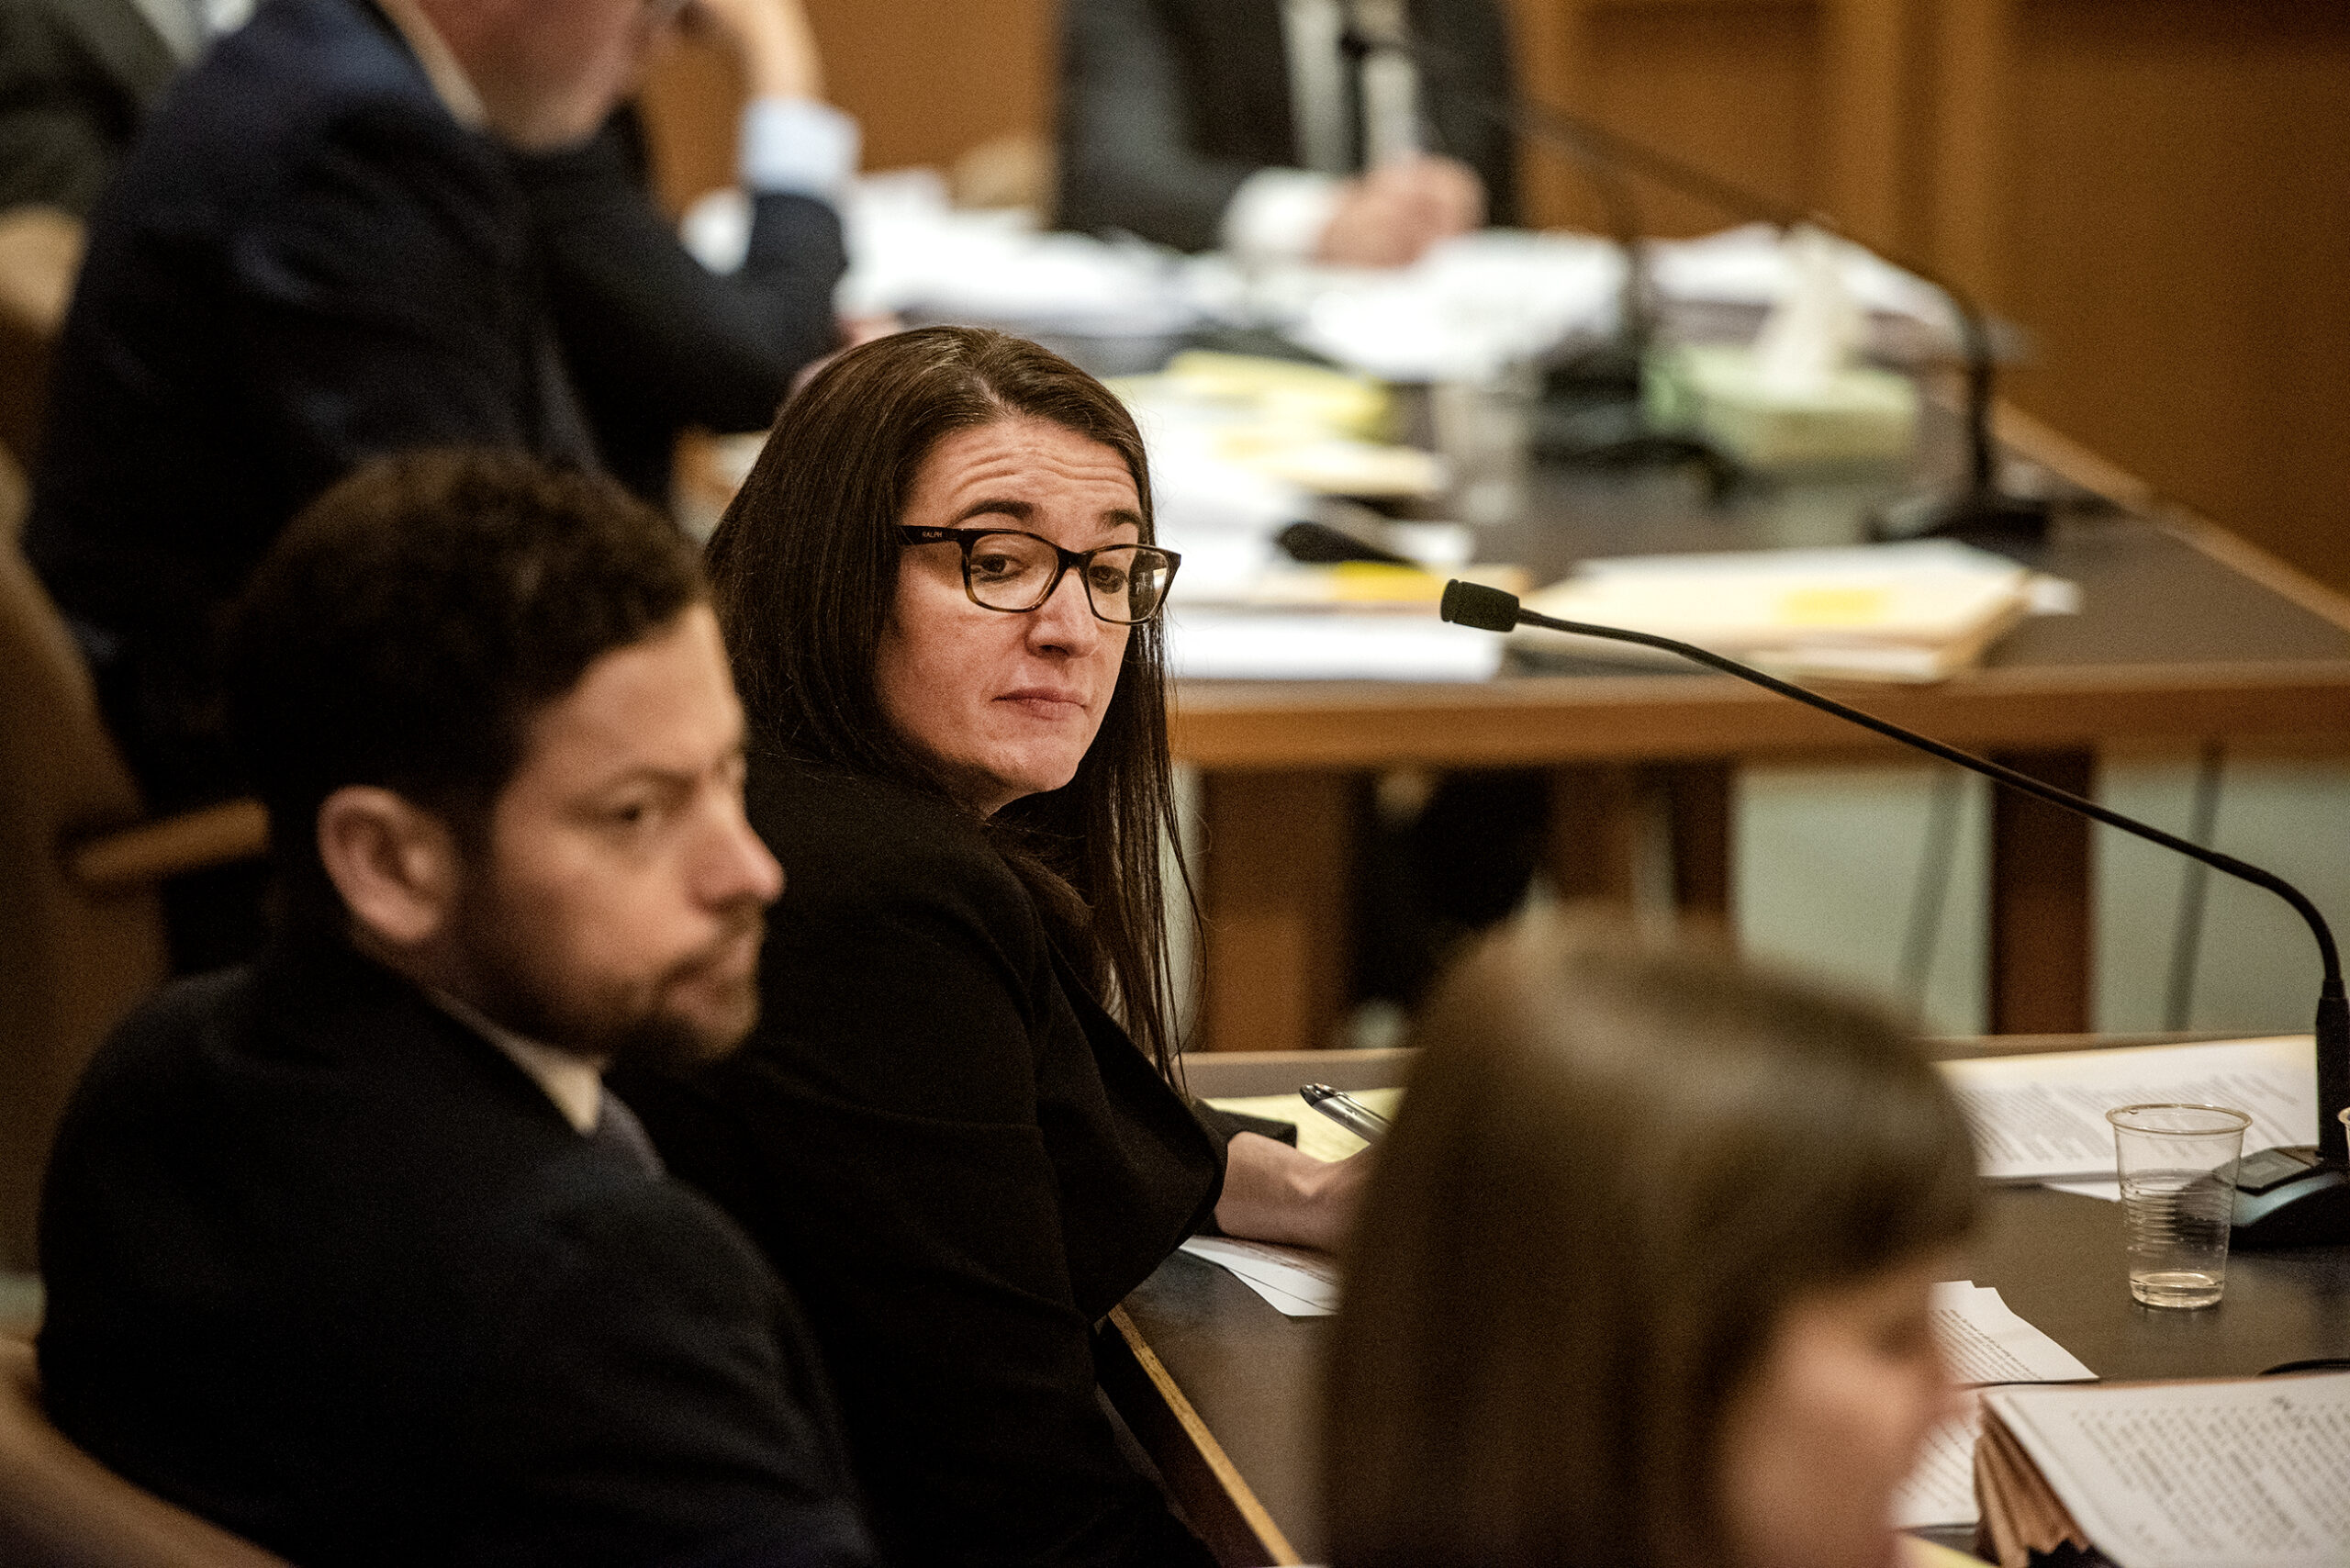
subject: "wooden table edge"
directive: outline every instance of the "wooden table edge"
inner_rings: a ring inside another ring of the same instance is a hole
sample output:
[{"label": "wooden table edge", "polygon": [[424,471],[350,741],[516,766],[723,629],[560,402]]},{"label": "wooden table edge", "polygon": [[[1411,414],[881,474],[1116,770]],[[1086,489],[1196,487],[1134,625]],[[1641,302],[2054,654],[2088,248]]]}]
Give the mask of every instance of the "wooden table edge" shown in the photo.
[{"label": "wooden table edge", "polygon": [[1225,1568],[1289,1568],[1303,1561],[1122,1305],[1107,1316],[1115,1336],[1103,1340],[1102,1380],[1105,1393],[1154,1461],[1189,1520]]}]

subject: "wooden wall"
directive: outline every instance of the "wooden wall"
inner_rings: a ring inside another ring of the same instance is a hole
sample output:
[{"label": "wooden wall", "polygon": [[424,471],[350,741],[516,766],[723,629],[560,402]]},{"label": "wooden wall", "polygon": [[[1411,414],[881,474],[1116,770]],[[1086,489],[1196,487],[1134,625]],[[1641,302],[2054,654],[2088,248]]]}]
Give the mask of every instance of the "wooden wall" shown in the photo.
[{"label": "wooden wall", "polygon": [[[1858,235],[1911,251],[1968,283],[2031,333],[2036,356],[2007,386],[2024,409],[2337,587],[2350,588],[2350,6],[2335,0],[1507,0],[1528,90],[1835,217]],[[934,162],[1004,133],[1049,134],[1054,0],[808,0],[838,99],[865,121],[870,166]],[[1537,153],[1528,165],[1530,209],[1545,221],[1596,222],[1597,212],[1572,167]],[[699,110],[722,95],[723,69],[704,57],[664,73],[669,96]],[[1692,201],[1657,192],[1644,205],[1660,232],[1695,233],[1720,221]],[[723,167],[722,128],[704,135],[698,168]]]}]

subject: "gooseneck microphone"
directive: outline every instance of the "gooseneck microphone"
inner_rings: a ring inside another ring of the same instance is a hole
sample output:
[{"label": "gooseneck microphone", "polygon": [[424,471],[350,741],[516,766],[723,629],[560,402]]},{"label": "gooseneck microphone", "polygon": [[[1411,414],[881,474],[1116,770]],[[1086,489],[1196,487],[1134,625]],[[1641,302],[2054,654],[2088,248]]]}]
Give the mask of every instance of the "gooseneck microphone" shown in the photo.
[{"label": "gooseneck microphone", "polygon": [[1447,583],[1438,612],[1445,622],[1505,634],[1522,625],[1658,649],[1771,690],[2082,817],[2131,834],[2274,893],[2292,907],[2307,924],[2318,946],[2323,976],[2314,1025],[2319,1117],[2316,1148],[2273,1150],[2244,1157],[2233,1232],[2238,1244],[2256,1247],[2350,1241],[2350,1153],[2338,1113],[2350,1103],[2350,1014],[2337,947],[2330,927],[2311,900],[2287,880],[2263,868],[2187,840],[1986,758],[1980,757],[1695,644],[1626,628],[1567,621],[1525,610],[1514,594],[1455,579]]},{"label": "gooseneck microphone", "polygon": [[1828,217],[1758,192],[1583,117],[1514,93],[1494,94],[1449,53],[1400,28],[1382,32],[1364,28],[1359,18],[1343,40],[1350,51],[1393,50],[1408,58],[1482,117],[1569,155],[1595,175],[1635,274],[1628,297],[1636,311],[1645,309],[1644,290],[1637,283],[1642,262],[1636,238],[1624,238],[1623,199],[1612,184],[1628,169],[1742,219],[1761,221],[1785,230],[1806,225],[1844,240],[1917,276],[1945,297],[1956,319],[1966,374],[1964,413],[1968,469],[1964,488],[1955,494],[1912,497],[1872,518],[1871,533],[1881,540],[1953,536],[1988,544],[2036,543],[2046,535],[2052,511],[2045,501],[2009,493],[2000,485],[1990,424],[1998,365],[1987,321],[1970,292],[1911,257],[1852,237]]}]

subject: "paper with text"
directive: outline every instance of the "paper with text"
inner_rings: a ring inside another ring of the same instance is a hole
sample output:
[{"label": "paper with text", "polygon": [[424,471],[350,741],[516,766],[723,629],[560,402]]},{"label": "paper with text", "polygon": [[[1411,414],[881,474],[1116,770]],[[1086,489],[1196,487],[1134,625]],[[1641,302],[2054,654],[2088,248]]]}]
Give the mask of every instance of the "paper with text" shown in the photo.
[{"label": "paper with text", "polygon": [[2309,1036],[1969,1059],[1941,1063],[1974,1131],[1982,1176],[1995,1182],[2112,1177],[2116,1148],[2105,1111],[2130,1103],[2179,1102],[2232,1106],[2253,1115],[2244,1150],[2315,1143],[2317,1124],[2313,1045]]},{"label": "paper with text", "polygon": [[1327,1316],[1336,1312],[1338,1302],[1338,1275],[1336,1261],[1328,1255],[1304,1249],[1229,1238],[1193,1237],[1181,1245],[1181,1250],[1225,1268],[1271,1305],[1291,1316]]},{"label": "paper with text", "polygon": [[2121,1568],[2340,1568],[2350,1560],[2350,1372],[2242,1382],[2087,1390],[2026,1389],[1996,1391],[1984,1395],[2097,1548]]},{"label": "paper with text", "polygon": [[1895,1527],[1905,1529],[1975,1524],[1980,1516],[1974,1488],[1974,1450],[1980,1420],[1979,1395],[1969,1394],[1964,1410],[1930,1430],[1917,1465],[1895,1495]]},{"label": "paper with text", "polygon": [[1962,1383],[1979,1386],[1997,1383],[2093,1381],[2098,1375],[2037,1327],[2012,1312],[1996,1289],[1961,1282],[1935,1284],[1932,1301],[1933,1327],[1954,1380]]}]

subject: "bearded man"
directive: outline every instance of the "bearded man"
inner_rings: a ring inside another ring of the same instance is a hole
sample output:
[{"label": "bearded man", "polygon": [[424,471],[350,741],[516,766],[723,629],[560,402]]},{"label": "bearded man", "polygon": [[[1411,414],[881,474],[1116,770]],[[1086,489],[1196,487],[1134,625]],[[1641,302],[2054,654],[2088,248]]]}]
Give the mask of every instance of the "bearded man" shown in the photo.
[{"label": "bearded man", "polygon": [[40,1374],[52,1420],[121,1475],[301,1563],[864,1564],[871,1560],[827,1400],[796,1310],[747,1241],[717,1209],[666,1176],[633,1117],[600,1083],[616,1061],[707,1059],[733,1048],[755,1021],[763,917],[783,878],[742,813],[743,721],[696,560],[670,526],[608,480],[553,472],[522,456],[439,452],[378,461],[328,492],[288,529],[261,565],[229,633],[229,726],[269,809],[279,898],[273,943],[259,963],[171,986],[120,1028],[94,1061],[63,1123],[45,1191]]}]

